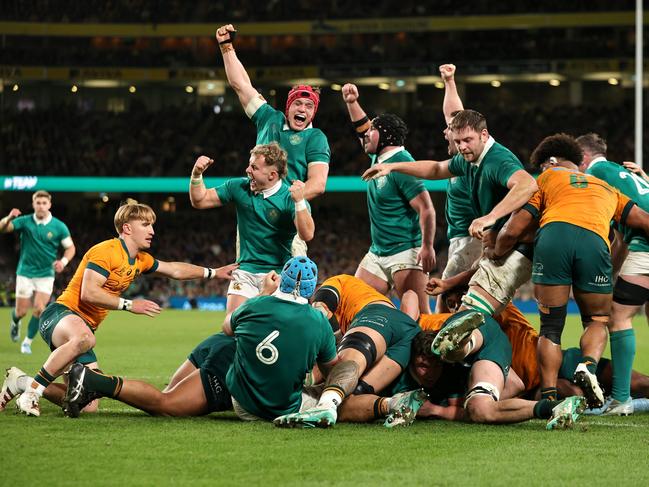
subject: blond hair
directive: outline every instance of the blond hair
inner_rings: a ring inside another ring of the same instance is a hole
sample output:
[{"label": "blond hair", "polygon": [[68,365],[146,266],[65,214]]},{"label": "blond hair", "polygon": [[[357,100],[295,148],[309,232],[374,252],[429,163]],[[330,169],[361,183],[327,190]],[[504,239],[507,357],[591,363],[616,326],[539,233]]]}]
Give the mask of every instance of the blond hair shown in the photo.
[{"label": "blond hair", "polygon": [[287,152],[283,149],[280,146],[277,142],[270,142],[272,143],[256,145],[250,152],[252,156],[263,156],[265,160],[265,164],[268,166],[272,166],[276,168],[279,178],[284,179],[287,175]]},{"label": "blond hair", "polygon": [[114,216],[114,225],[118,234],[121,234],[123,230],[123,225],[131,221],[138,220],[152,224],[156,222],[156,215],[153,209],[149,206],[145,204],[139,203],[134,199],[128,198],[124,204],[119,207]]},{"label": "blond hair", "polygon": [[47,198],[50,202],[51,200],[51,194],[44,190],[37,190],[32,196],[32,201],[34,201],[38,198],[42,198],[40,197]]}]

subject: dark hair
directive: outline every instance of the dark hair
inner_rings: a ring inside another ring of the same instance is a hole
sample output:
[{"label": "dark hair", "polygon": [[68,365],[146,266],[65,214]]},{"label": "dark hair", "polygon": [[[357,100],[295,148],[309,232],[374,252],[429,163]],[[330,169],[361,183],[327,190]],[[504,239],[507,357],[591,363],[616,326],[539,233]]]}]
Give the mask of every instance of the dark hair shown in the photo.
[{"label": "dark hair", "polygon": [[432,351],[432,344],[434,340],[437,335],[438,331],[420,331],[414,338],[412,342],[412,356],[423,355],[429,357],[433,357],[435,356]]},{"label": "dark hair", "polygon": [[576,139],[576,141],[583,150],[586,151],[595,156],[606,156],[607,150],[607,145],[606,140],[599,135],[591,132],[581,136]]},{"label": "dark hair", "polygon": [[583,157],[583,152],[580,146],[574,138],[568,134],[560,133],[545,138],[534,150],[530,158],[531,166],[538,167],[552,157],[562,158],[571,162],[577,165],[581,164]]},{"label": "dark hair", "polygon": [[487,127],[486,118],[479,112],[470,109],[466,109],[457,112],[449,124],[449,128],[453,131],[459,131],[468,128],[470,128],[479,133],[488,128]]}]

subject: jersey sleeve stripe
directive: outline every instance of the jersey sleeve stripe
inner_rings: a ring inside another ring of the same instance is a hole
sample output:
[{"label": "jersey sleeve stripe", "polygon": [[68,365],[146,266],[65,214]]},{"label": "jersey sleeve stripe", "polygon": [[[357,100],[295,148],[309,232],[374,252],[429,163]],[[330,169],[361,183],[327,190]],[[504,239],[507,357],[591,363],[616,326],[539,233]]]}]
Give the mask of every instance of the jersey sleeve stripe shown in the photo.
[{"label": "jersey sleeve stripe", "polygon": [[620,219],[620,223],[624,225],[628,216],[628,215],[631,210],[636,204],[634,201],[629,201],[625,206],[622,212],[622,214]]},{"label": "jersey sleeve stripe", "polygon": [[143,272],[143,274],[147,274],[152,273],[156,271],[159,265],[159,263],[157,259],[154,259],[153,265],[147,270]]},{"label": "jersey sleeve stripe", "polygon": [[537,208],[532,205],[528,203],[527,203],[521,208],[529,212],[535,219],[539,219],[539,212]]},{"label": "jersey sleeve stripe", "polygon": [[96,264],[92,262],[88,262],[87,266],[85,268],[90,269],[98,273],[107,278],[109,277],[110,273],[109,271]]}]

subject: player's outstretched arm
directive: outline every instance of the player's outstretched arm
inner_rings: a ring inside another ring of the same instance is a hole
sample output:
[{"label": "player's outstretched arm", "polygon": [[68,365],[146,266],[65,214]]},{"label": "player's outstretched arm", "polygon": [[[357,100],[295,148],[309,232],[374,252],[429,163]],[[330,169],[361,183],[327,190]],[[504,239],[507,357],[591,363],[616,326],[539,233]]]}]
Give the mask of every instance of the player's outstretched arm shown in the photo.
[{"label": "player's outstretched arm", "polygon": [[129,300],[110,294],[102,288],[108,278],[93,269],[86,269],[84,272],[81,289],[81,301],[109,310],[122,310],[129,311],[136,314],[143,314],[153,317],[161,312],[160,305],[152,301],[141,299]]},{"label": "player's outstretched arm", "polygon": [[483,233],[499,219],[522,207],[526,203],[527,203],[538,189],[537,181],[533,177],[523,169],[519,169],[508,179],[507,186],[509,190],[507,194],[488,214],[474,220],[469,227],[469,232],[472,237],[482,239]]},{"label": "player's outstretched arm", "polygon": [[426,160],[412,162],[398,162],[386,164],[375,164],[363,173],[362,179],[366,181],[388,175],[391,172],[397,172],[425,179],[435,180],[452,178],[455,175],[449,171],[449,160],[442,161]]},{"label": "player's outstretched arm", "polygon": [[213,164],[214,160],[206,156],[200,156],[196,161],[191,174],[189,193],[191,203],[194,208],[203,209],[218,207],[222,205],[215,188],[206,189],[203,178],[203,173],[207,168]]},{"label": "player's outstretched arm", "polygon": [[243,65],[238,58],[235,51],[233,42],[236,31],[232,24],[227,24],[216,29],[216,37],[223,58],[226,75],[229,84],[236,93],[242,106],[248,115],[252,116],[254,113],[248,113],[247,107],[254,98],[262,98],[258,92],[252,85],[250,78]]},{"label": "player's outstretched arm", "polygon": [[193,264],[181,262],[170,262],[158,261],[158,266],[153,274],[179,280],[204,279],[221,279],[232,280],[232,272],[238,268],[239,264],[231,264],[218,268],[211,268],[199,266]]},{"label": "player's outstretched arm", "polygon": [[305,183],[298,180],[294,181],[289,189],[292,198],[295,204],[295,216],[294,223],[300,238],[306,242],[310,241],[313,239],[315,231],[315,224],[305,200]]},{"label": "player's outstretched arm", "polygon": [[485,257],[494,260],[500,259],[510,252],[515,247],[521,236],[528,232],[531,226],[536,226],[537,222],[529,211],[522,209],[513,213],[501,230],[499,232],[494,247],[485,247],[483,250]]},{"label": "player's outstretched arm", "polygon": [[14,229],[12,222],[12,220],[21,215],[21,211],[17,208],[13,208],[8,215],[1,219],[0,220],[0,233],[8,233],[13,231]]}]

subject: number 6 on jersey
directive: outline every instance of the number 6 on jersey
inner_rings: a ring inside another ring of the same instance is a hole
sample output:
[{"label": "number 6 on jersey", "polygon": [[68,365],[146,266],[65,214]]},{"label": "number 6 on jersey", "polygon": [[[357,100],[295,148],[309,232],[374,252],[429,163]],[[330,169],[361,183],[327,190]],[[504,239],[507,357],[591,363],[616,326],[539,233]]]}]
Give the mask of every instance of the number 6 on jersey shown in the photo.
[{"label": "number 6 on jersey", "polygon": [[[255,350],[258,359],[263,363],[267,365],[271,365],[275,363],[278,359],[279,353],[278,349],[272,344],[272,341],[279,336],[280,332],[276,330],[272,332],[258,344]],[[267,356],[269,352],[271,356]]]}]

